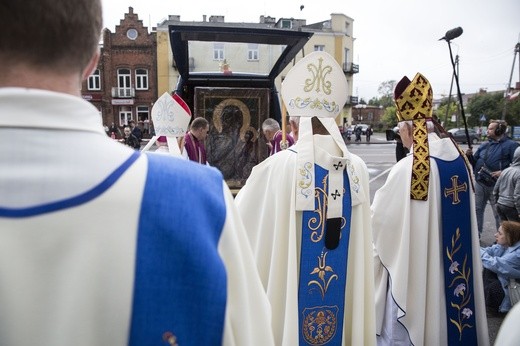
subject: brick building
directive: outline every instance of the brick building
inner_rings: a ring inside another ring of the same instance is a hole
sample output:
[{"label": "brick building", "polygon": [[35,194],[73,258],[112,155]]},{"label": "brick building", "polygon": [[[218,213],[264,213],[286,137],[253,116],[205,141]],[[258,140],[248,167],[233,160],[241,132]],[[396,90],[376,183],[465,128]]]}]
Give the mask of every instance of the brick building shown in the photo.
[{"label": "brick building", "polygon": [[374,128],[380,130],[382,129],[383,125],[381,122],[381,118],[385,111],[382,106],[376,106],[364,104],[358,104],[352,108],[354,108],[352,112],[352,124],[365,124],[370,125]]},{"label": "brick building", "polygon": [[120,128],[127,124],[130,120],[134,120],[143,130],[145,136],[149,136],[150,132],[151,109],[157,97],[157,54],[156,31],[148,33],[148,28],[144,26],[137,14],[133,12],[133,8],[129,6],[129,10],[116,28],[113,34],[107,27],[103,31],[103,40],[101,48],[101,55],[98,67],[94,72],[82,85],[82,97],[90,102],[100,111],[105,125],[109,126],[113,123]]}]

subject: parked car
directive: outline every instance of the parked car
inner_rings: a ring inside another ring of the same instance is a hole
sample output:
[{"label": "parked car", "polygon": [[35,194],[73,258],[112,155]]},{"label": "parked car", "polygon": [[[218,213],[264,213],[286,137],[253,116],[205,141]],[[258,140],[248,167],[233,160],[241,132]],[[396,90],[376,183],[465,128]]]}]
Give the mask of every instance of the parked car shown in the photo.
[{"label": "parked car", "polygon": [[[457,143],[467,143],[467,139],[466,132],[465,128],[456,128],[448,130],[448,132]],[[478,143],[480,139],[478,134],[477,133],[474,129],[468,129],[469,137],[472,144],[474,144]]]}]

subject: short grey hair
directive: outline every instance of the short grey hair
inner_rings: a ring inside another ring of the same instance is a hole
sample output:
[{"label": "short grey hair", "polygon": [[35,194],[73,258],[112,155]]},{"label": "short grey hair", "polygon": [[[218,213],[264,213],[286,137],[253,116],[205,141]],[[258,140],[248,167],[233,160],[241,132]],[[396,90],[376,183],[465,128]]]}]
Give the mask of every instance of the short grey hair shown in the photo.
[{"label": "short grey hair", "polygon": [[276,131],[280,130],[280,126],[278,122],[275,119],[271,118],[267,118],[262,124],[262,130],[265,131],[265,130]]}]

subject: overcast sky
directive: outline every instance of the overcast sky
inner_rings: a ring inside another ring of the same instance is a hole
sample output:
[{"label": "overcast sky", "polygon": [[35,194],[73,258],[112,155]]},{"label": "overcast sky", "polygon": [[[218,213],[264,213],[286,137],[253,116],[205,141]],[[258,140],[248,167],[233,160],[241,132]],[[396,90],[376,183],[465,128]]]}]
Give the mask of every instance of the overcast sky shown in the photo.
[{"label": "overcast sky", "polygon": [[[453,54],[460,56],[459,71],[461,93],[473,93],[482,88],[492,91],[505,89],[509,81],[513,64],[514,48],[520,37],[520,0],[439,0],[435,1],[415,0],[341,0],[323,1],[311,0],[272,0],[242,1],[239,6],[237,0],[199,0],[187,1],[141,0],[103,0],[104,12],[104,26],[113,31],[131,5],[146,27],[155,26],[169,15],[180,15],[182,21],[201,21],[203,15],[225,15],[225,22],[258,22],[261,15],[276,17],[306,19],[308,24],[330,19],[330,13],[342,13],[354,19],[354,62],[359,64],[360,72],[354,76],[354,94],[366,100],[378,95],[377,90],[382,81],[399,80],[406,74],[411,80],[417,71],[423,73],[432,83],[435,97],[449,94],[453,71],[447,42],[438,40],[450,29],[461,26],[465,33],[452,41]],[[515,61],[512,84],[520,81],[519,57]],[[454,82],[452,94],[456,94],[456,87]]]}]

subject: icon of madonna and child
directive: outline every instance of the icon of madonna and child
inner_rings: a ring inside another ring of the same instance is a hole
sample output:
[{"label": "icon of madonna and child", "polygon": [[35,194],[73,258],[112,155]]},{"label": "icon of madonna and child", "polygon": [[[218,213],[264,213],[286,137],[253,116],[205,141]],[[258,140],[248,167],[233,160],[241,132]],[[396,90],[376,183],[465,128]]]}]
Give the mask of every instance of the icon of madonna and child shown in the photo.
[{"label": "icon of madonna and child", "polygon": [[208,156],[208,162],[221,171],[228,186],[233,189],[240,188],[244,185],[251,172],[252,168],[266,157],[267,147],[263,138],[259,137],[259,133],[257,129],[251,125],[251,112],[247,105],[239,99],[231,98],[222,101],[213,109],[212,116],[210,120],[210,130],[206,143],[206,148]]}]

